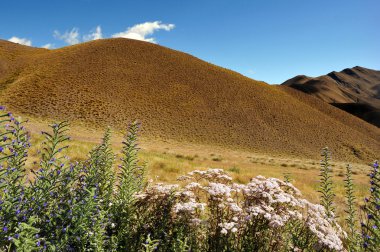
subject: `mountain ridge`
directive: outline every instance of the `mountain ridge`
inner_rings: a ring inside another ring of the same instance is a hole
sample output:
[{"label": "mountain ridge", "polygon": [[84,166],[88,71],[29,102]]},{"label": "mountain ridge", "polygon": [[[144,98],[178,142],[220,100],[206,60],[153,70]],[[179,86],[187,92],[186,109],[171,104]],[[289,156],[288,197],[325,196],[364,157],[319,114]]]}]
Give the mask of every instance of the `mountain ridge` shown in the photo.
[{"label": "mountain ridge", "polygon": [[346,68],[339,72],[333,71],[325,75],[313,78],[302,75],[297,76],[285,81],[282,85],[288,86],[314,96],[362,119],[380,128],[380,71],[370,69],[358,66],[351,68]]}]

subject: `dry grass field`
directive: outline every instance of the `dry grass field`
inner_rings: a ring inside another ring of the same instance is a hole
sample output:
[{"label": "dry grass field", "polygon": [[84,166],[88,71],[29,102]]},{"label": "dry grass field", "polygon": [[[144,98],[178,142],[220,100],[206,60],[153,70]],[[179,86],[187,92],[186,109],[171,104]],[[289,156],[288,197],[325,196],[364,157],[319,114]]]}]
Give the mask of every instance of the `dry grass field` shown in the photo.
[{"label": "dry grass field", "polygon": [[120,129],[135,118],[142,122],[144,137],[161,141],[201,144],[269,155],[282,155],[294,158],[298,157],[316,159],[321,148],[328,145],[333,151],[335,158],[340,161],[369,162],[380,152],[380,129],[366,123],[359,119],[330,106],[312,97],[297,98],[300,94],[289,93],[281,88],[247,78],[237,73],[205,62],[189,55],[150,43],[125,39],[109,39],[95,41],[53,50],[31,48],[0,40],[0,103],[15,113],[40,118],[63,119],[89,126],[101,128],[107,125]]},{"label": "dry grass field", "polygon": [[[230,174],[236,183],[246,183],[252,178],[259,175],[284,179],[285,174],[289,174],[294,185],[301,190],[305,198],[315,203],[319,202],[318,184],[319,180],[319,159],[294,158],[283,155],[270,155],[202,144],[180,142],[172,140],[166,141],[148,138],[141,135],[140,140],[141,151],[140,156],[142,161],[146,162],[149,179],[157,182],[170,183],[177,183],[176,178],[196,169],[205,170],[209,168],[222,168]],[[72,161],[88,159],[87,153],[100,142],[103,130],[76,125],[72,125],[69,134],[71,138],[69,151],[66,153]],[[343,181],[347,162],[336,162],[333,150],[333,160],[332,164],[334,185],[336,194],[337,211],[338,215],[343,216],[345,202]],[[370,169],[369,164],[350,163],[353,167],[353,176],[359,205],[363,203],[362,199],[368,195],[369,183],[368,174]],[[37,148],[44,139],[40,132],[48,129],[48,120],[38,120],[32,118],[26,125],[32,136],[32,147],[30,151],[29,165],[33,167],[33,162],[38,160],[39,156]],[[114,129],[112,140],[115,156],[120,157],[121,144],[123,136],[122,131]],[[318,157],[319,151],[314,155]],[[34,168],[37,169],[37,163]]]}]

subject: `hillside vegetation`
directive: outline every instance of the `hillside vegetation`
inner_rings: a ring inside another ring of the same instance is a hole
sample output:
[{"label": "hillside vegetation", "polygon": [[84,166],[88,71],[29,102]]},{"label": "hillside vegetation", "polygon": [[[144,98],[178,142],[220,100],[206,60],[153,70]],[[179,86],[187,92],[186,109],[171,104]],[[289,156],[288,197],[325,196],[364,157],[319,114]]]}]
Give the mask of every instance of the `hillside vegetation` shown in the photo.
[{"label": "hillside vegetation", "polygon": [[380,129],[379,129],[333,107],[326,107],[324,103],[312,97],[303,98],[309,101],[304,103],[280,88],[247,78],[237,73],[205,62],[187,54],[149,43],[125,39],[107,39],[51,50],[31,48],[0,40],[0,102],[16,113],[35,117],[61,119],[84,122],[92,126],[100,126],[109,125],[121,128],[134,119],[140,120],[144,126],[144,136],[162,140],[171,139],[178,141],[216,145],[266,153],[318,158],[319,149],[327,145],[332,149],[337,160],[368,162],[380,151]]}]

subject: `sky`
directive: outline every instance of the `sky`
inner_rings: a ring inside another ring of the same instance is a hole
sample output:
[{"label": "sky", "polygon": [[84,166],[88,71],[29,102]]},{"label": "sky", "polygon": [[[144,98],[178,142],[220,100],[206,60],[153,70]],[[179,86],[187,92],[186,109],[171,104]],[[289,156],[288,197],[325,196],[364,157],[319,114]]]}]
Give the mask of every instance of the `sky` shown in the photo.
[{"label": "sky", "polygon": [[165,1],[153,0],[149,1],[139,0],[132,1],[98,0],[0,0],[0,39],[8,40],[36,47],[56,48],[100,38],[122,37],[143,40],[188,53],[203,60],[238,72],[251,78],[273,84],[278,84],[297,75],[319,76],[335,70],[340,71],[345,68],[359,66],[380,70],[380,0],[197,0],[175,0]]}]

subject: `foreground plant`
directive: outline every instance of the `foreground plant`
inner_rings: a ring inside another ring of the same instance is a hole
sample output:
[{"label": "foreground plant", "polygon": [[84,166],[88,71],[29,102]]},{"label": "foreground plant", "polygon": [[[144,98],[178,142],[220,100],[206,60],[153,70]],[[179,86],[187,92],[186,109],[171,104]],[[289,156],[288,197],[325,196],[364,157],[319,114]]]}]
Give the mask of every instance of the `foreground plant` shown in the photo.
[{"label": "foreground plant", "polygon": [[[197,170],[179,178],[179,184],[150,184],[145,179],[145,165],[139,160],[137,138],[140,125],[136,122],[130,125],[124,138],[121,159],[117,162],[111,147],[111,131],[107,129],[101,143],[90,152],[87,160],[72,163],[65,154],[69,141],[67,134],[68,126],[66,122],[51,125],[49,132],[43,132],[45,140],[40,151],[40,161],[27,167],[26,162],[29,145],[29,135],[25,130],[22,121],[16,119],[9,113],[4,112],[0,117],[0,251],[193,251],[340,251],[345,249],[342,240],[346,239],[345,234],[332,216],[333,209],[329,206],[333,198],[329,165],[329,155],[325,151],[322,173],[323,206],[314,204],[304,199],[299,191],[291,184],[288,178],[286,182],[273,178],[255,177],[247,184],[232,183],[232,178],[221,169]],[[372,176],[372,193],[366,208],[368,218],[363,224],[363,234],[366,238],[365,245],[368,249],[378,246],[378,233],[379,177],[376,162]],[[351,174],[348,168],[347,184],[350,237],[355,233],[353,203]],[[352,243],[345,246],[352,250]]]},{"label": "foreground plant", "polygon": [[320,174],[320,186],[319,191],[321,195],[320,198],[321,205],[325,208],[327,217],[330,218],[334,218],[335,216],[335,212],[334,199],[335,195],[333,189],[332,172],[331,163],[330,165],[331,158],[331,154],[328,148],[326,146],[322,151],[322,159],[320,165],[321,165]]},{"label": "foreground plant", "polygon": [[351,165],[346,165],[346,177],[344,181],[344,185],[346,193],[345,198],[346,196],[346,209],[345,211],[347,215],[345,219],[347,226],[347,239],[349,246],[349,251],[358,251],[360,248],[360,240],[357,228],[357,220],[356,199],[354,195],[354,185],[352,177],[352,169]]},{"label": "foreground plant", "polygon": [[379,232],[380,224],[380,178],[379,165],[376,160],[373,165],[371,173],[369,174],[371,187],[370,188],[370,194],[369,198],[366,198],[366,204],[364,210],[365,215],[364,220],[361,225],[362,227],[362,236],[364,241],[363,246],[365,250],[372,251],[377,251],[380,247],[380,230]]}]

